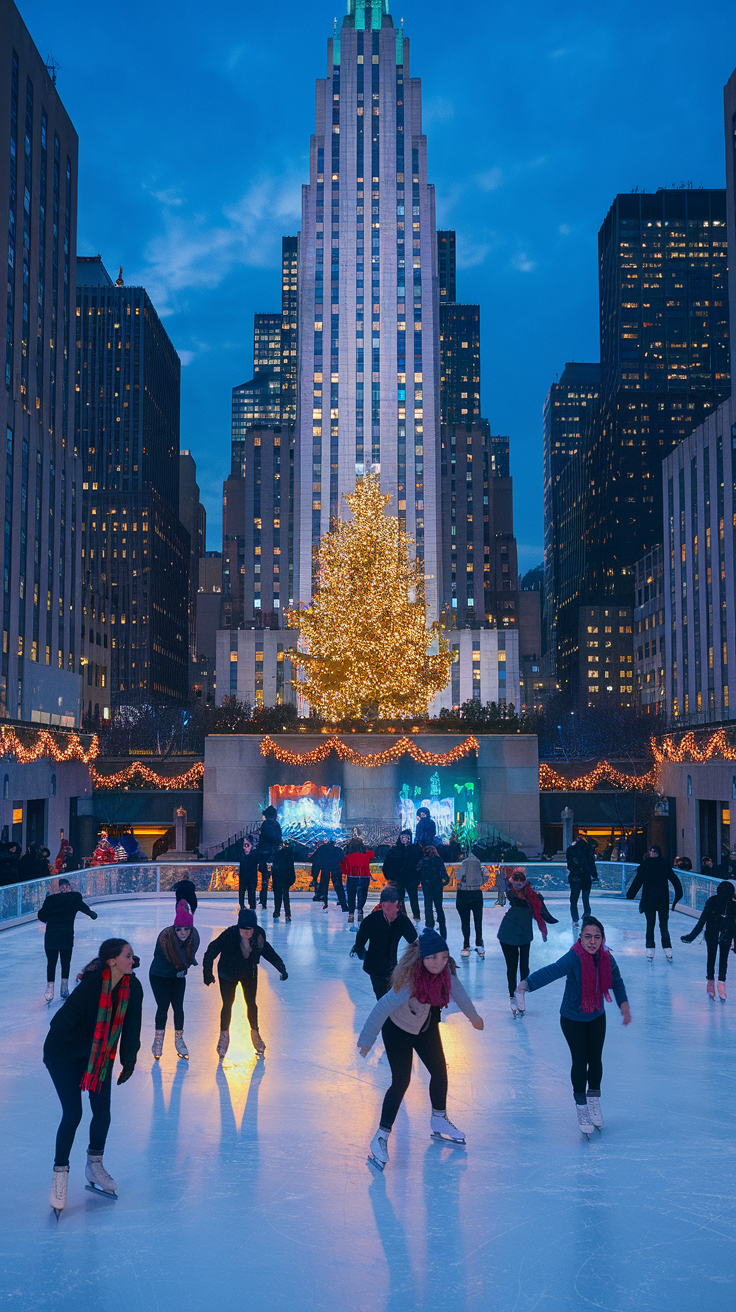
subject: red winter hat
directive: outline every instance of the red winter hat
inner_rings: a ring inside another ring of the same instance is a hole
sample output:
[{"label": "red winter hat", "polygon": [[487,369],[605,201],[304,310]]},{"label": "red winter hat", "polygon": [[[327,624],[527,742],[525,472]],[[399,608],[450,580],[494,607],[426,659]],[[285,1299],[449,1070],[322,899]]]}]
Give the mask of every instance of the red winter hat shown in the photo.
[{"label": "red winter hat", "polygon": [[188,904],[183,898],[177,902],[175,919],[174,923],[174,927],[186,927],[191,928],[193,925],[193,917]]}]

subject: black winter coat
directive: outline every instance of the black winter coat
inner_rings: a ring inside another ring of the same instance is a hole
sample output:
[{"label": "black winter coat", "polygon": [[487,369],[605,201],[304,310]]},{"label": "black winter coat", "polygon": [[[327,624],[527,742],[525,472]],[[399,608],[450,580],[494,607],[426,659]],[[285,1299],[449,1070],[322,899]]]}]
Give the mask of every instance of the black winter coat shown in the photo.
[{"label": "black winter coat", "polygon": [[352,951],[363,961],[363,969],[368,974],[387,978],[396,965],[399,941],[404,938],[409,944],[417,939],[417,931],[409,918],[400,912],[393,922],[388,923],[380,904],[361,922]]},{"label": "black winter coat", "polygon": [[46,924],[46,928],[44,940],[45,946],[51,949],[72,949],[74,941],[74,923],[76,915],[81,912],[93,920],[97,920],[97,915],[83,900],[81,894],[77,891],[47,895],[37,914],[40,921]]},{"label": "black winter coat", "polygon": [[698,922],[690,933],[681,937],[683,942],[693,942],[703,929],[706,943],[725,943],[729,945],[736,935],[736,899],[732,897],[727,899],[713,894],[706,902]]},{"label": "black winter coat", "polygon": [[334,874],[342,883],[342,874],[340,868],[340,863],[344,854],[334,843],[330,842],[319,847],[314,854],[311,871],[312,877],[317,885],[322,875],[328,878]]},{"label": "black winter coat", "polygon": [[[68,1061],[88,1060],[93,1043],[102,985],[102,970],[97,969],[84,972],[81,980],[52,1019],[43,1050],[44,1063],[48,1066],[58,1065]],[[119,1045],[120,1063],[125,1070],[135,1066],[137,1054],[140,1047],[141,1018],[143,990],[139,980],[133,973],[130,977],[130,994]],[[112,992],[113,1006],[115,1006],[119,984]]]},{"label": "black winter coat", "polygon": [[419,883],[418,865],[422,857],[422,849],[413,843],[405,845],[400,843],[390,848],[385,857],[382,868],[385,880],[404,887]]},{"label": "black winter coat", "polygon": [[203,975],[205,984],[211,984],[214,979],[213,965],[215,958],[219,956],[218,969],[218,977],[231,983],[252,977],[257,971],[258,962],[262,956],[282,974],[287,972],[283,961],[267,941],[264,930],[258,926],[251,938],[251,952],[249,957],[244,957],[240,945],[240,932],[236,925],[229,927],[208,945],[203,962]]},{"label": "black winter coat", "polygon": [[245,894],[249,886],[254,887],[257,885],[258,870],[258,857],[255,850],[251,850],[250,854],[242,856],[239,865],[239,906],[244,907]]},{"label": "black winter coat", "polygon": [[183,879],[177,883],[174,889],[175,902],[182,900],[186,901],[193,915],[198,906],[194,882],[188,879]]},{"label": "black winter coat", "polygon": [[293,852],[288,848],[281,847],[274,855],[272,872],[274,880],[279,882],[282,888],[291,888],[296,880],[295,862]]},{"label": "black winter coat", "polygon": [[672,910],[683,895],[682,884],[668,861],[661,857],[646,857],[641,863],[631,885],[626,894],[627,899],[633,900],[641,888],[641,895],[639,909],[641,913],[648,911],[666,912],[669,908],[669,886],[671,882],[674,892]]},{"label": "black winter coat", "polygon": [[282,839],[282,832],[280,824],[276,820],[270,819],[265,819],[261,825],[258,845],[262,856],[269,853],[273,854],[281,843]]},{"label": "black winter coat", "polygon": [[424,892],[441,892],[448,882],[450,877],[441,859],[437,856],[423,858],[419,865],[419,880]]},{"label": "black winter coat", "polygon": [[422,817],[417,823],[415,834],[415,842],[424,846],[433,845],[436,837],[436,823],[429,817]]},{"label": "black winter coat", "polygon": [[581,889],[590,890],[592,881],[598,878],[593,851],[586,841],[578,841],[569,847],[566,852],[566,859],[568,870],[568,883],[580,883]]}]

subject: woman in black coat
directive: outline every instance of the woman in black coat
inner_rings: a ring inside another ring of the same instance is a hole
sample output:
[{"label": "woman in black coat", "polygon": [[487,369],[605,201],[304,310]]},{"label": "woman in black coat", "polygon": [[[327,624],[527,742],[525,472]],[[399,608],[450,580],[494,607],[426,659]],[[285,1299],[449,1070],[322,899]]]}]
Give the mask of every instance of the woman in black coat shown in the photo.
[{"label": "woman in black coat", "polygon": [[204,983],[208,986],[214,982],[213,962],[219,956],[218,975],[222,1004],[220,1019],[221,1029],[216,1051],[223,1059],[229,1047],[229,1030],[234,999],[239,983],[243,992],[253,1045],[258,1056],[262,1056],[266,1046],[260,1035],[258,1026],[257,991],[258,963],[262,956],[279,971],[281,980],[289,978],[284,963],[267,940],[264,930],[258,925],[255,910],[240,909],[237,924],[229,927],[209,944],[204,957],[203,966]]},{"label": "woman in black coat", "polygon": [[724,1003],[727,997],[725,984],[728,961],[728,953],[736,937],[736,891],[732,883],[723,880],[716,888],[716,893],[707,900],[697,924],[689,934],[681,936],[682,943],[692,943],[703,929],[707,950],[707,960],[706,975],[708,996],[715,1000],[715,982],[714,978],[716,957],[718,953],[718,995]]},{"label": "woman in black coat", "polygon": [[274,903],[273,920],[280,920],[282,901],[286,921],[291,923],[291,913],[289,891],[296,880],[295,862],[292,849],[286,844],[282,844],[275,854],[272,869]]},{"label": "woman in black coat", "polygon": [[58,882],[59,893],[47,895],[37,914],[39,921],[46,924],[44,943],[47,961],[47,986],[44,997],[47,1004],[53,1001],[56,964],[59,956],[61,960],[61,976],[60,995],[62,999],[68,998],[68,986],[71,958],[74,940],[74,923],[76,915],[80,912],[95,921],[98,915],[84,902],[80,893],[72,889],[68,879],[60,878]]},{"label": "woman in black coat", "polygon": [[423,849],[423,855],[419,867],[419,876],[423,892],[425,908],[425,923],[428,929],[434,929],[434,912],[436,909],[439,932],[442,938],[446,938],[446,921],[442,904],[444,888],[449,881],[449,875],[435,847],[429,845]]},{"label": "woman in black coat", "polygon": [[79,983],[53,1018],[43,1049],[43,1058],[62,1105],[62,1119],[58,1129],[50,1204],[58,1217],[66,1202],[70,1152],[82,1114],[82,1091],[88,1091],[92,1113],[85,1174],[92,1191],[116,1196],[117,1185],[103,1166],[103,1155],[110,1122],[110,1100],[114,1060],[119,1042],[122,1068],[116,1083],[125,1083],[133,1073],[140,1044],[142,988],[133,971],[136,961],[130,944],[122,939],[109,939],[102,943],[98,957],[87,965]]},{"label": "woman in black coat", "polygon": [[672,962],[671,940],[668,927],[669,906],[669,884],[674,890],[672,911],[683,895],[682,886],[669,861],[663,859],[659,846],[651,845],[648,855],[642,862],[626,895],[627,899],[633,900],[641,888],[640,911],[646,918],[646,955],[649,962],[653,962],[655,949],[654,937],[656,921],[658,915],[662,946],[668,961]]},{"label": "woman in black coat", "polygon": [[189,906],[192,915],[194,915],[198,905],[195,885],[192,880],[186,878],[179,881],[173,890],[174,894],[175,905],[178,905],[179,901],[184,900]]},{"label": "woman in black coat", "polygon": [[408,895],[414,922],[419,923],[421,918],[418,894],[419,882],[418,867],[423,855],[421,847],[413,842],[410,828],[402,830],[396,843],[387,853],[383,863],[382,870],[386,882],[395,886],[398,894],[400,903],[404,903]]}]

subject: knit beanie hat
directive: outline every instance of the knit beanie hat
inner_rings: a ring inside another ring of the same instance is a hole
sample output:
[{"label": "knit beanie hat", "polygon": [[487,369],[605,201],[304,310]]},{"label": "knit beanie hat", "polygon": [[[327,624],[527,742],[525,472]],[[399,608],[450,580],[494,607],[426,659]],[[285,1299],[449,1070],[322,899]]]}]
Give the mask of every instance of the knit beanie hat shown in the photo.
[{"label": "knit beanie hat", "polygon": [[238,928],[250,928],[255,930],[258,926],[257,916],[255,911],[247,908],[243,908],[239,911],[238,920]]},{"label": "knit beanie hat", "polygon": [[418,937],[420,956],[422,960],[427,956],[449,951],[447,943],[438,932],[433,929],[425,929],[423,933]]},{"label": "knit beanie hat", "polygon": [[186,927],[191,928],[193,925],[193,917],[188,904],[183,898],[176,903],[176,911],[174,927]]}]

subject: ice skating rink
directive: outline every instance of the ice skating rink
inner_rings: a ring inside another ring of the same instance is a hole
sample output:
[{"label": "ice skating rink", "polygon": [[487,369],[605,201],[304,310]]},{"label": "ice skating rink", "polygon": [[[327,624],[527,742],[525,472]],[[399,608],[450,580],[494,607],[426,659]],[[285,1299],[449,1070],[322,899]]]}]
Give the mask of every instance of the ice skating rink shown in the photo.
[{"label": "ice skating rink", "polygon": [[[524,1021],[511,1017],[496,930],[502,912],[485,907],[486,959],[460,964],[459,921],[452,902],[446,903],[450,943],[463,979],[487,1025],[480,1034],[458,1013],[441,1025],[450,1074],[448,1114],[467,1134],[467,1148],[431,1142],[426,1077],[416,1060],[413,1081],[389,1142],[391,1161],[382,1177],[365,1162],[389,1074],[381,1042],[363,1062],[355,1038],[375,999],[360,962],[348,956],[353,937],[340,910],[295,900],[292,925],[267,923],[267,931],[291,974],[284,984],[266,963],[260,967],[259,998],[266,1059],[256,1062],[238,996],[229,1055],[221,1066],[217,1058],[219,991],[194,970],[187,984],[185,1033],[191,1061],[176,1060],[171,1022],[161,1063],[151,1057],[154,1009],[147,972],[157,934],[172,918],[171,899],[100,904],[97,923],[78,917],[73,972],[87,962],[104,936],[123,934],[140,956],[145,995],[142,1046],[134,1077],[112,1093],[112,1124],[105,1161],[120,1186],[117,1203],[84,1191],[87,1108],[72,1153],[67,1207],[58,1225],[48,1204],[59,1103],[40,1054],[48,1023],[42,931],[32,924],[0,933],[0,1100],[3,1148],[0,1164],[0,1305],[30,1311],[209,1312],[220,1307],[262,1312],[472,1312],[559,1312],[582,1309],[628,1312],[717,1312],[736,1306],[734,1199],[736,1192],[736,958],[730,956],[733,996],[725,1005],[706,999],[704,945],[679,943],[694,921],[673,915],[674,964],[669,966],[660,947],[651,967],[644,958],[643,920],[635,904],[594,899],[629,992],[634,1022],[625,1030],[613,1004],[604,1056],[603,1134],[585,1142],[576,1126],[566,1049],[558,1020],[562,981],[532,995]],[[561,923],[532,945],[531,969],[560,956],[572,942],[565,903],[549,900]],[[202,901],[195,918],[203,944],[235,919],[235,901]]]}]

